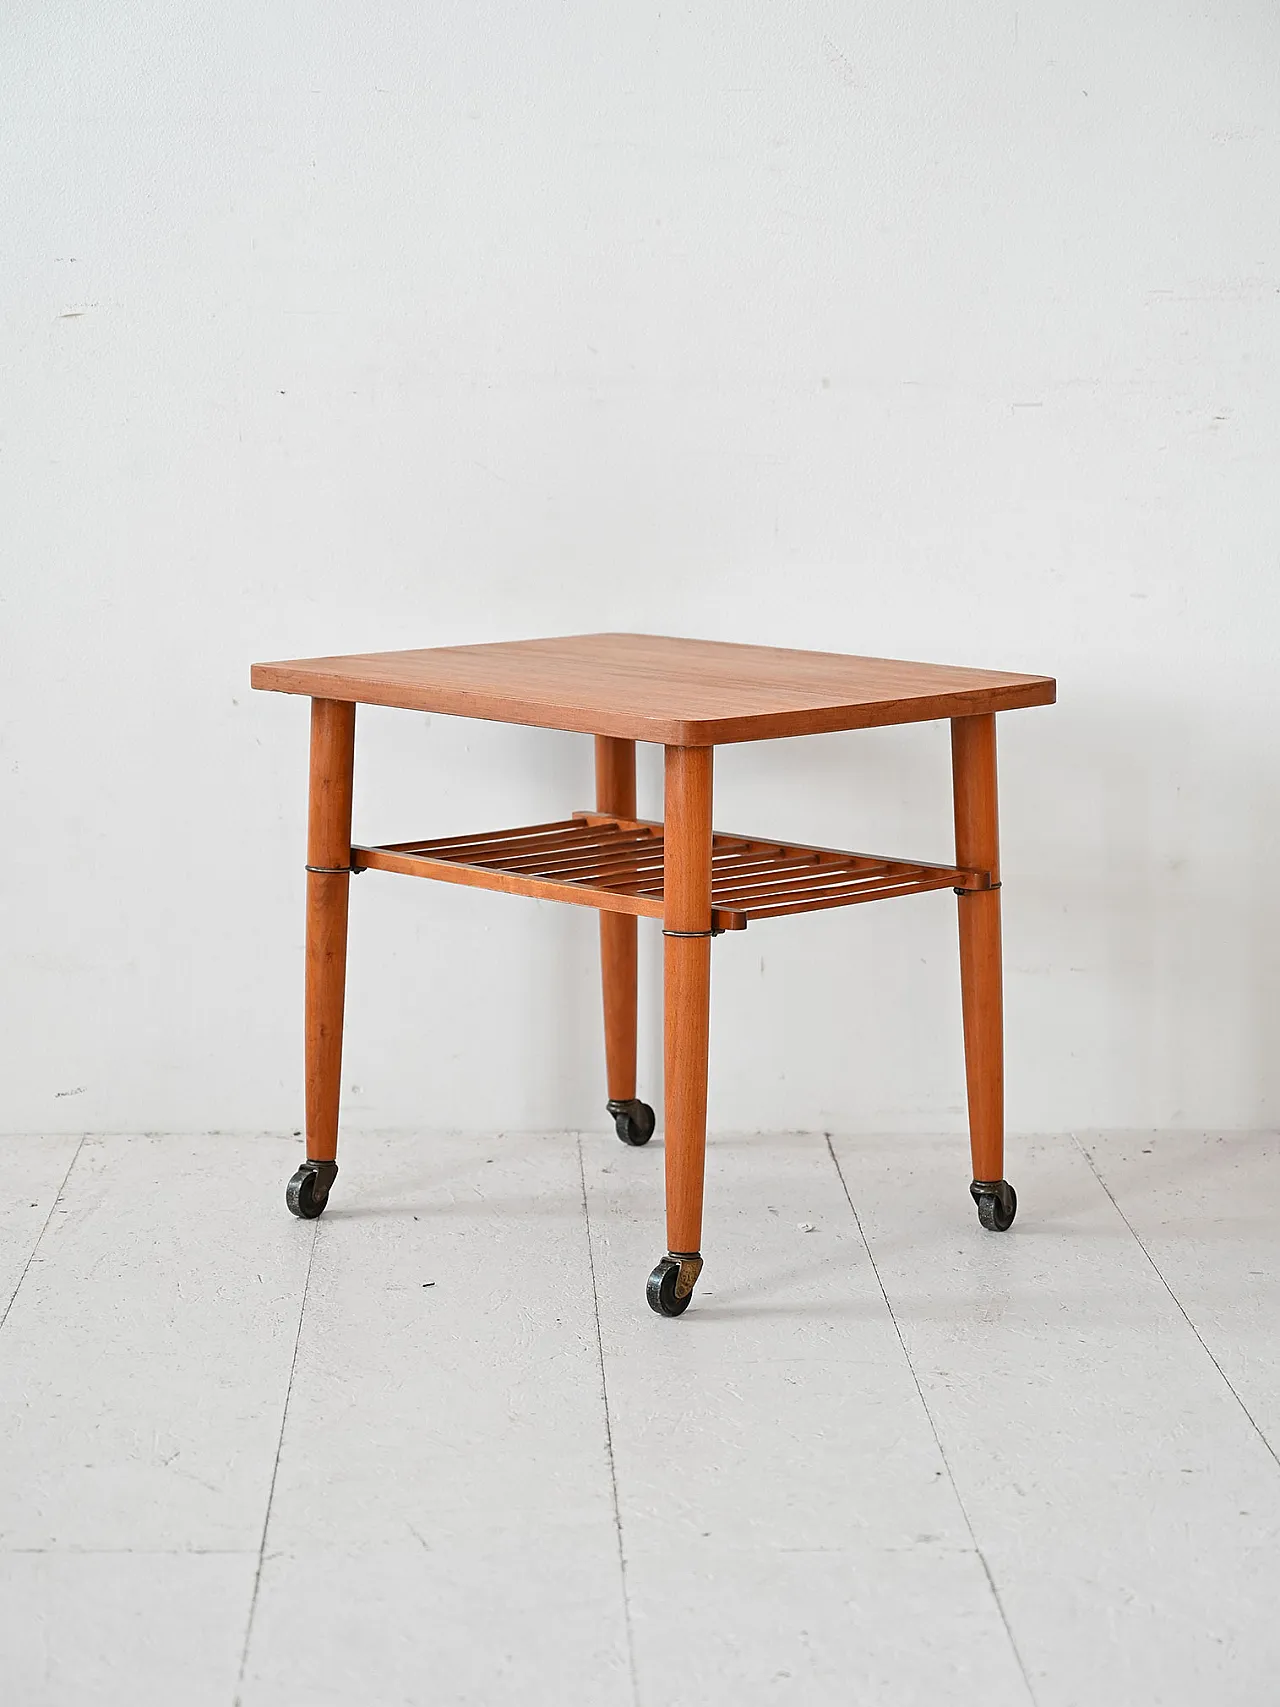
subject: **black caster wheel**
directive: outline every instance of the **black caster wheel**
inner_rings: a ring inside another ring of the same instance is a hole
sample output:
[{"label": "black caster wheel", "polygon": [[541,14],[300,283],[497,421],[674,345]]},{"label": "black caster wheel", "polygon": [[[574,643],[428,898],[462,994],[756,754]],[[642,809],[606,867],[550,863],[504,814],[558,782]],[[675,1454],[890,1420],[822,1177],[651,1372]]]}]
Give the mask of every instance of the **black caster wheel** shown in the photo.
[{"label": "black caster wheel", "polygon": [[983,1228],[989,1231],[1007,1231],[1013,1223],[1017,1208],[1017,1197],[1013,1187],[1005,1180],[993,1182],[973,1182],[970,1188],[971,1194],[977,1206],[979,1220]]},{"label": "black caster wheel", "polygon": [[335,1162],[305,1161],[289,1180],[286,1190],[287,1207],[293,1215],[306,1219],[316,1218],[322,1213],[327,1203],[330,1190],[338,1170]]},{"label": "black caster wheel", "polygon": [[612,1100],[606,1104],[608,1112],[614,1116],[616,1133],[619,1139],[630,1146],[641,1146],[648,1142],[655,1128],[655,1117],[653,1109],[638,1099]]},{"label": "black caster wheel", "polygon": [[701,1257],[695,1254],[681,1257],[669,1254],[661,1260],[648,1279],[646,1290],[647,1301],[654,1312],[667,1317],[679,1316],[688,1308],[697,1279],[703,1266]]}]

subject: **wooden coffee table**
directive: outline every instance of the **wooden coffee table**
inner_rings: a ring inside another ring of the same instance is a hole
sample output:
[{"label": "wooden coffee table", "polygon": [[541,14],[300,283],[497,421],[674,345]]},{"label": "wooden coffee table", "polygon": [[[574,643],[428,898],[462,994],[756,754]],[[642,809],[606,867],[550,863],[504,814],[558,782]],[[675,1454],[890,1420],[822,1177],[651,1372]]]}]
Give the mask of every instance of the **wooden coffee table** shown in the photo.
[{"label": "wooden coffee table", "polygon": [[[636,1095],[637,917],[661,919],[664,938],[665,1163],[668,1249],[648,1279],[647,1300],[661,1316],[684,1312],[701,1272],[711,938],[750,922],[948,887],[959,897],[960,964],[974,1198],[982,1227],[1003,1232],[1015,1218],[1016,1194],[1004,1178],[1002,990],[995,712],[1054,702],[1051,678],[890,660],[631,634],[604,634],[257,664],[252,686],[312,698],[307,887],[305,1026],[306,1158],[288,1184],[287,1206],[306,1219],[322,1213],[336,1175],[349,878],[367,869],[393,872],[593,907],[600,911],[608,1108],[623,1142],[644,1145],[654,1131],[654,1111]],[[956,832],[955,864],[929,864],[712,830],[712,770],[715,745],[949,718]],[[379,846],[352,845],[351,830],[355,710],[357,702],[581,732],[595,737],[596,808],[547,823]],[[635,741],[659,742],[665,749],[664,823],[636,819]]]}]

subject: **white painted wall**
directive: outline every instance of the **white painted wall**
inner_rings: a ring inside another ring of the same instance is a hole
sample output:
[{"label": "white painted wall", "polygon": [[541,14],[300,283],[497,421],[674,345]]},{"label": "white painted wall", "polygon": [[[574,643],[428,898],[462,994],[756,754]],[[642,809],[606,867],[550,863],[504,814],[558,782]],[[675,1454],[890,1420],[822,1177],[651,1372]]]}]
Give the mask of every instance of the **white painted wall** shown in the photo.
[{"label": "white painted wall", "polygon": [[[623,627],[1047,671],[1060,676],[1060,706],[1002,719],[1011,1122],[1018,1128],[1272,1123],[1280,1090],[1280,756],[1277,642],[1279,15],[1269,0],[736,4],[164,4],[19,0],[3,9],[0,493],[4,967],[0,1128],[284,1128],[298,1125],[306,703],[247,690],[251,659]],[[469,1128],[603,1125],[594,914],[371,875],[354,886],[346,1108],[354,1124]],[[715,947],[712,1120],[717,1127],[940,1128],[963,1122],[953,902],[946,894],[756,927]],[[717,777],[723,826],[933,857],[949,853],[946,729],[922,727],[723,751]],[[359,719],[357,834],[367,840],[494,826],[590,801],[587,739],[371,710]],[[644,927],[644,1089],[659,1085],[657,934]],[[643,751],[642,805],[659,809],[658,754]]]}]

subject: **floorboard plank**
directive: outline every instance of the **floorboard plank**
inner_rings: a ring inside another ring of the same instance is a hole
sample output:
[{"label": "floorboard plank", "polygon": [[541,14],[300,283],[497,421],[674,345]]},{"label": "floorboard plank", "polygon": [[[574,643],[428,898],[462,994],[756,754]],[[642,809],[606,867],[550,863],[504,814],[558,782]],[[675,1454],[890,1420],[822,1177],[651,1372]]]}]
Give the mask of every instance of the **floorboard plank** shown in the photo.
[{"label": "floorboard plank", "polygon": [[76,1136],[31,1137],[17,1136],[0,1139],[0,1155],[3,1159],[4,1190],[0,1200],[0,1327],[7,1316],[18,1287],[56,1205],[59,1192],[82,1140]]},{"label": "floorboard plank", "polygon": [[[432,1678],[432,1703],[504,1700],[517,1655],[525,1655],[523,1702],[551,1701],[558,1689],[606,1707],[631,1707],[631,1686],[580,1169],[574,1138],[384,1138],[345,1139],[343,1169],[318,1235],[266,1544],[267,1554],[246,1672],[244,1703],[350,1701],[342,1692],[344,1651],[363,1677],[362,1702],[405,1701],[406,1678]],[[334,1609],[325,1630],[299,1644],[297,1610],[318,1594]]]},{"label": "floorboard plank", "polygon": [[1166,1133],[1081,1135],[1079,1142],[1160,1275],[1273,1452],[1280,1458],[1280,1359],[1276,1353],[1280,1303],[1280,1134],[1251,1132],[1212,1134]]},{"label": "floorboard plank", "polygon": [[962,1143],[842,1140],[835,1148],[966,1510],[990,1567],[1040,1707],[1073,1707],[1080,1702],[1160,1702],[1163,1707],[1250,1707],[1270,1697],[1280,1657],[1280,1628],[1274,1616],[1274,1553],[1280,1537],[1280,1474],[1074,1142],[1066,1138],[1010,1145],[1009,1175],[1020,1192],[1019,1218],[1008,1235],[983,1234],[969,1201]]},{"label": "floorboard plank", "polygon": [[180,1551],[211,1548],[257,1550],[261,1534],[312,1230],[287,1217],[282,1190],[297,1145],[276,1139],[87,1138],[0,1339],[0,1552],[20,1549]]},{"label": "floorboard plank", "polygon": [[[709,1154],[706,1266],[690,1311],[676,1320],[660,1319],[644,1306],[644,1279],[661,1249],[661,1151],[655,1142],[636,1154],[583,1142],[642,1707],[694,1698],[709,1707],[797,1700],[809,1707],[846,1707],[849,1701],[1029,1703],[1029,1695],[880,1290],[822,1136],[774,1135],[713,1141]],[[926,1626],[917,1615],[926,1603],[946,1613]]]},{"label": "floorboard plank", "polygon": [[0,1555],[0,1700],[24,1707],[229,1707],[234,1695],[240,1637],[252,1587],[254,1554],[46,1553]]}]

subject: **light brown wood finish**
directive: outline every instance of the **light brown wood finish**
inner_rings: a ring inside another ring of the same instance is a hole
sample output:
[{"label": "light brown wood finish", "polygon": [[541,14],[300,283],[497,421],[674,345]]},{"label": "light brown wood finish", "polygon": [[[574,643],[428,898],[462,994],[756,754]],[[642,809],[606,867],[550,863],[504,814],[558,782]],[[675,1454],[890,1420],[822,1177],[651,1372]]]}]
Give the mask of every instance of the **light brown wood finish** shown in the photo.
[{"label": "light brown wood finish", "polygon": [[[663,917],[665,851],[663,824],[613,818],[597,813],[578,813],[573,820],[470,835],[351,849],[353,865],[598,908],[611,915]],[[976,888],[988,886],[986,872],[715,833],[712,839],[712,923],[716,930],[740,930],[751,920],[855,904],[947,887]]]},{"label": "light brown wood finish", "polygon": [[[600,910],[600,938],[607,1090],[609,1101],[628,1101],[636,1097],[638,929],[636,916]],[[636,809],[636,757],[634,741],[598,735],[595,740],[596,812],[634,821]]]},{"label": "light brown wood finish", "polygon": [[701,1239],[706,1135],[711,942],[712,828],[712,748],[667,747],[665,755],[664,932],[704,933],[690,936],[664,935],[664,992],[665,1162],[668,1251],[686,1256],[699,1252]]},{"label": "light brown wood finish", "polygon": [[994,715],[957,718],[951,724],[957,865],[978,867],[990,873],[991,889],[970,891],[958,897],[963,1021],[973,1179],[996,1183],[1004,1177],[1003,1011],[996,740]]},{"label": "light brown wood finish", "polygon": [[[350,874],[344,869],[331,872],[307,871],[305,991],[305,1067],[306,1153],[309,1160],[334,1161],[337,1149]],[[346,868],[350,865],[355,709],[350,702],[314,698],[311,713],[310,779],[307,864],[313,867]]]},{"label": "light brown wood finish", "polygon": [[[489,870],[409,853],[357,846],[353,850],[353,863],[360,869],[389,871],[506,893],[587,906],[626,915],[656,918],[664,916],[661,896],[653,897],[512,873],[500,869]],[[744,929],[746,915],[723,913],[717,921],[717,929]]]},{"label": "light brown wood finish", "polygon": [[602,634],[255,664],[253,687],[685,746],[700,746],[985,713],[1053,702],[1056,687],[1050,678],[912,662],[632,634]]}]

